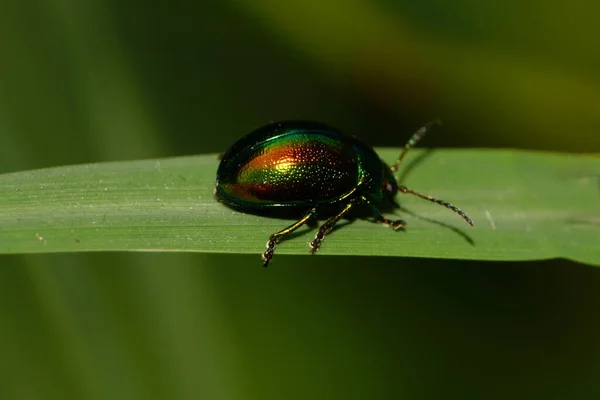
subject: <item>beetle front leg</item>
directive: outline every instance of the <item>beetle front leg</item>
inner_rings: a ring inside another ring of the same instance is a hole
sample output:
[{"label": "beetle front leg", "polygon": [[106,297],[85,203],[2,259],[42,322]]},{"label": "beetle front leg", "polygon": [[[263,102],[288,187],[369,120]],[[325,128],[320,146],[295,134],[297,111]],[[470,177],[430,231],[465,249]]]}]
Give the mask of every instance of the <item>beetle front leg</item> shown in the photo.
[{"label": "beetle front leg", "polygon": [[283,237],[291,233],[299,228],[312,218],[316,212],[316,208],[312,208],[308,213],[303,216],[300,220],[282,230],[271,235],[266,245],[267,250],[262,254],[263,264],[264,267],[267,267],[272,259],[276,244],[280,242]]},{"label": "beetle front leg", "polygon": [[400,219],[398,220],[391,220],[384,217],[376,206],[365,196],[360,196],[364,203],[368,204],[372,211],[373,215],[377,220],[379,222],[396,230],[401,228],[407,225],[406,221]]},{"label": "beetle front leg", "polygon": [[332,230],[335,225],[342,217],[345,214],[357,203],[354,199],[347,204],[343,210],[333,217],[327,220],[320,228],[315,236],[315,239],[309,244],[311,248],[311,253],[314,254],[319,248],[321,243],[326,235]]}]

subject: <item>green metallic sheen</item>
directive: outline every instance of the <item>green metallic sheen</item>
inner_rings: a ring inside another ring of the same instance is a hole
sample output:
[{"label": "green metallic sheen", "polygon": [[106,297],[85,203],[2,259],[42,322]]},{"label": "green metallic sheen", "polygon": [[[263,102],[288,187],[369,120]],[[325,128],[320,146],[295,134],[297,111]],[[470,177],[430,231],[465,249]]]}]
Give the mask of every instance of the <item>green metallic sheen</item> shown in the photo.
[{"label": "green metallic sheen", "polygon": [[233,208],[246,212],[257,212],[276,209],[280,211],[301,211],[322,204],[331,206],[344,201],[350,193],[360,192],[378,203],[383,199],[386,181],[395,189],[396,182],[388,167],[370,147],[358,139],[326,125],[313,122],[293,121],[265,126],[240,139],[223,156],[217,174],[217,196],[224,203]]}]

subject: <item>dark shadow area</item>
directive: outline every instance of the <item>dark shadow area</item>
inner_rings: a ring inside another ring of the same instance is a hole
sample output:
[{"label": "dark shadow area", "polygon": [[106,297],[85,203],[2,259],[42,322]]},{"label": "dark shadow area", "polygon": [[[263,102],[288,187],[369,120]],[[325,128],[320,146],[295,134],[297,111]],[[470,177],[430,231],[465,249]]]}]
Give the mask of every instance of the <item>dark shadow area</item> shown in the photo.
[{"label": "dark shadow area", "polygon": [[468,243],[473,246],[475,246],[475,242],[471,236],[467,234],[464,230],[456,227],[452,225],[442,222],[426,217],[421,216],[403,207],[399,207],[401,211],[412,216],[417,219],[431,223],[442,227],[450,230],[460,236]]},{"label": "dark shadow area", "polygon": [[[257,371],[268,365],[287,365],[283,368],[291,374],[296,369],[285,362],[289,357],[322,361],[323,353],[333,359],[358,359],[360,363],[334,364],[345,373],[363,377],[351,385],[357,391],[360,384],[367,385],[362,389],[378,398],[389,398],[379,389],[388,388],[391,382],[403,384],[405,398],[446,399],[591,399],[596,397],[578,395],[580,386],[589,390],[596,387],[600,330],[597,313],[600,302],[600,270],[564,260],[524,262],[485,262],[394,257],[294,256],[280,255],[265,274],[251,257],[225,255],[210,258],[216,265],[210,271],[218,277],[227,315],[235,327],[244,348],[251,352],[252,370]],[[257,325],[264,331],[277,331],[278,348],[286,348],[289,352],[264,352],[274,338],[252,333]],[[273,385],[273,381],[256,372],[256,378],[265,385]],[[315,347],[297,348],[298,337]],[[308,374],[317,376],[322,373],[319,362]],[[243,291],[245,296],[236,299],[228,294]],[[340,375],[340,382],[348,382]]]},{"label": "dark shadow area", "polygon": [[600,227],[600,212],[595,215],[590,215],[583,217],[571,217],[564,220],[564,224],[565,223],[569,225],[582,226],[589,226]]}]

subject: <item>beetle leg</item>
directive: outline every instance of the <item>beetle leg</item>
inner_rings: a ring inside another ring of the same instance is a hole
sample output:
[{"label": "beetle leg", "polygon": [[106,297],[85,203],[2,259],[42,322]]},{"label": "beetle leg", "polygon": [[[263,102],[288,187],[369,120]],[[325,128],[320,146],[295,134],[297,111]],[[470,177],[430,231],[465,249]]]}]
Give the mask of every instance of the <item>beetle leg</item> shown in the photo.
[{"label": "beetle leg", "polygon": [[298,229],[299,228],[308,221],[314,216],[316,212],[316,208],[312,208],[308,213],[303,216],[300,220],[282,230],[271,235],[266,245],[267,250],[262,254],[263,264],[264,267],[267,267],[273,256],[276,244],[280,242],[283,237]]},{"label": "beetle leg", "polygon": [[328,219],[320,228],[315,236],[315,239],[309,244],[311,248],[311,253],[314,254],[319,248],[321,243],[326,235],[332,230],[335,225],[342,217],[345,214],[356,204],[356,200],[351,200],[338,214]]},{"label": "beetle leg", "polygon": [[378,220],[377,221],[396,230],[403,227],[407,225],[406,221],[400,219],[398,220],[391,220],[384,217],[376,206],[365,196],[361,196],[361,199],[370,207],[374,217]]}]

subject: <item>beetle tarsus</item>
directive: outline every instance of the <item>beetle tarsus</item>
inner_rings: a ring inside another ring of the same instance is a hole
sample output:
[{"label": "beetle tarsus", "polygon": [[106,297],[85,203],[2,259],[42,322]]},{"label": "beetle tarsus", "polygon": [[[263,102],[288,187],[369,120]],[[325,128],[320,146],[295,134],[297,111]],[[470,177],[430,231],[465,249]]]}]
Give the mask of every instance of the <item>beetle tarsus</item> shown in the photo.
[{"label": "beetle tarsus", "polygon": [[315,254],[315,253],[320,247],[321,242],[324,238],[325,233],[324,233],[320,230],[319,230],[316,235],[314,240],[309,243],[309,244],[311,248],[311,254]]},{"label": "beetle tarsus", "polygon": [[265,252],[262,256],[263,262],[263,267],[267,268],[269,264],[271,259],[272,259],[272,252],[270,253]]},{"label": "beetle tarsus", "polygon": [[397,230],[407,225],[407,223],[403,220],[392,220],[382,217],[384,216],[378,216],[378,221],[384,225],[391,228],[395,230]]},{"label": "beetle tarsus", "polygon": [[397,230],[407,225],[407,223],[403,220],[396,220],[392,222],[390,226],[395,230]]},{"label": "beetle tarsus", "polygon": [[272,259],[273,258],[274,248],[275,250],[276,239],[272,236],[269,240],[266,245],[267,250],[262,254],[263,263],[263,267],[267,267]]}]

